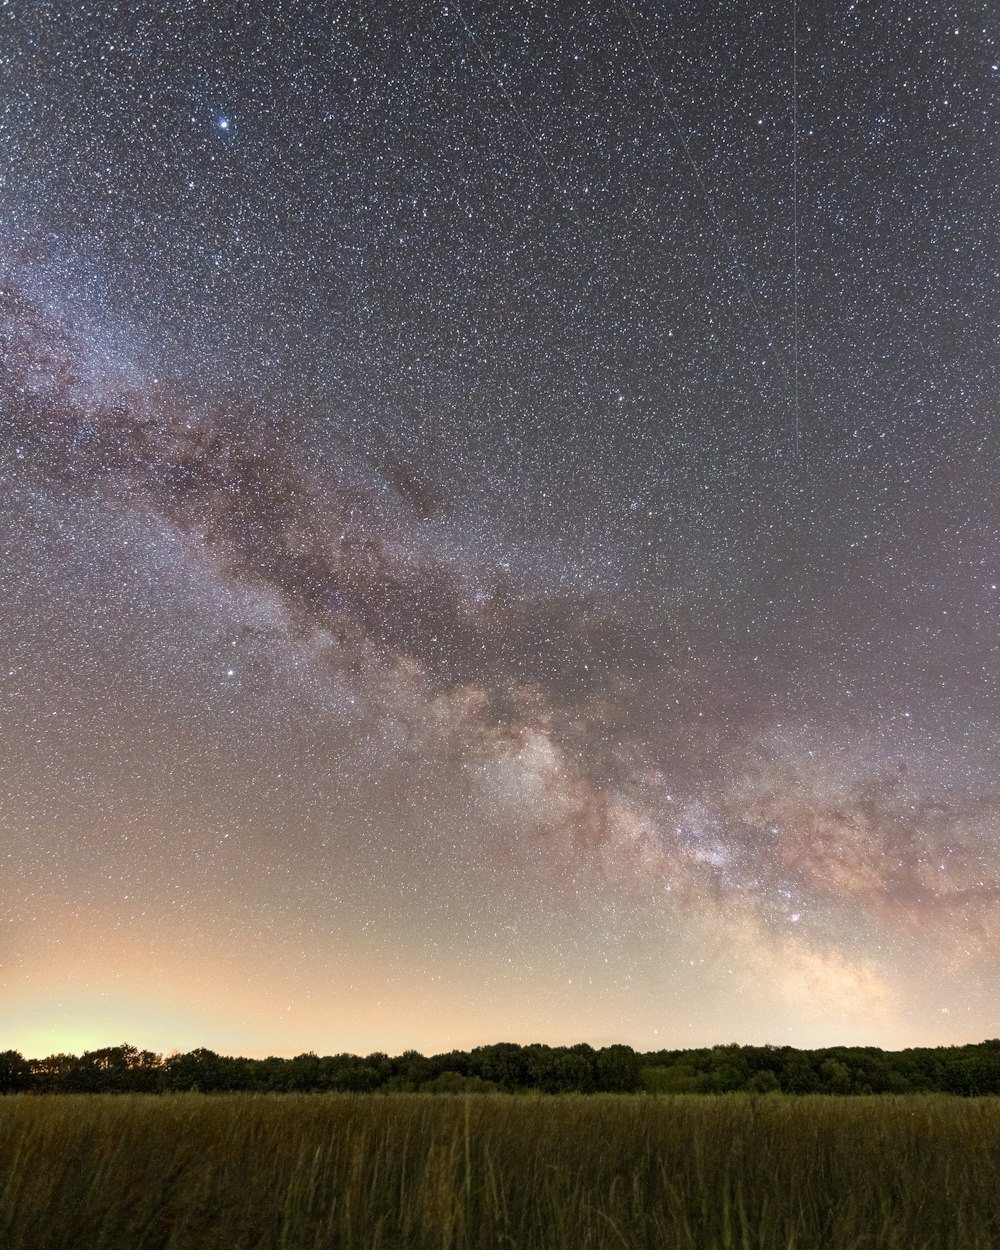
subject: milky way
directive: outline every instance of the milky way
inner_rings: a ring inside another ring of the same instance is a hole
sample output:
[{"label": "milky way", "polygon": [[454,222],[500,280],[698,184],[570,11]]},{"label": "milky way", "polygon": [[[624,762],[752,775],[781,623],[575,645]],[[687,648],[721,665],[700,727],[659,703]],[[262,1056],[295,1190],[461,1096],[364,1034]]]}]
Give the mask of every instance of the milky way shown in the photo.
[{"label": "milky way", "polygon": [[792,4],[374,5],[18,4],[0,9],[0,475],[0,979],[5,1043],[36,1053],[116,1042],[251,1052],[435,1049],[500,1040],[678,1045],[733,1041],[939,1043],[995,1036],[1000,985],[1000,511],[996,478],[1000,38],[987,5],[839,4]]}]

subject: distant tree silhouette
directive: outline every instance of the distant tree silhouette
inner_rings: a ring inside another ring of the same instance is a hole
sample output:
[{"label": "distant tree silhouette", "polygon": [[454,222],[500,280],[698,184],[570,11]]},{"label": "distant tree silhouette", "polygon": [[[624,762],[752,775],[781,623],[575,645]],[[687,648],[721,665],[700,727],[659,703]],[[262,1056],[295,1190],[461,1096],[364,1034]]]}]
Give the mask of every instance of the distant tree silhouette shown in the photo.
[{"label": "distant tree silhouette", "polygon": [[630,1046],[614,1045],[597,1050],[585,1043],[567,1047],[505,1043],[427,1056],[413,1049],[393,1058],[379,1051],[368,1055],[302,1053],[290,1059],[272,1056],[263,1059],[223,1056],[204,1048],[165,1057],[125,1044],[72,1055],[60,1054],[29,1060],[13,1049],[0,1052],[0,1093],[157,1093],[177,1091],[227,1092],[246,1091],[279,1093],[317,1091],[353,1093],[405,1090],[445,1093],[537,1091],[544,1094],[648,1091],[652,1093],[819,1093],[845,1095],[939,1091],[963,1096],[1000,1095],[1000,1039],[974,1045],[886,1052],[874,1047],[835,1047],[803,1052],[790,1047],[725,1045],[702,1049],[637,1053]]},{"label": "distant tree silhouette", "polygon": [[29,1062],[18,1052],[14,1050],[0,1051],[0,1093],[9,1093],[25,1091],[31,1087],[32,1074]]}]

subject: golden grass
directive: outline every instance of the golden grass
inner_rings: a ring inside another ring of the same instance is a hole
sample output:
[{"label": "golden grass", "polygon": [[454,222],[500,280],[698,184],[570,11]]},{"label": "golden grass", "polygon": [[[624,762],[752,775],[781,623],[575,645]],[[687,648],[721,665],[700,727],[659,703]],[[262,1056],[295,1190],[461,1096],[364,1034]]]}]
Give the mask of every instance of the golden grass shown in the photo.
[{"label": "golden grass", "polygon": [[1000,1099],[960,1100],[945,1096],[868,1098],[707,1096],[645,1096],[184,1095],[0,1097],[0,1246],[7,1250],[301,1250],[504,1250],[589,1250],[607,1247],[713,1250],[998,1250],[1000,1238]]}]

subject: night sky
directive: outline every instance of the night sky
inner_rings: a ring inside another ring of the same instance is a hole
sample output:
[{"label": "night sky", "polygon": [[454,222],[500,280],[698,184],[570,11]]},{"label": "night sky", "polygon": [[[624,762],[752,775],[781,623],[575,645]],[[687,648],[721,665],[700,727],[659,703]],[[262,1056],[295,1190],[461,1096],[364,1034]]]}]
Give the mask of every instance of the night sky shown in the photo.
[{"label": "night sky", "polygon": [[1000,308],[1000,27],[989,0],[801,3],[707,0],[484,3],[94,3],[3,0],[0,26],[0,1042],[33,1055],[117,1043],[249,1053],[434,1050],[506,1040],[666,1047],[727,1042],[933,1044],[1000,1034],[1000,503],[997,333]]}]

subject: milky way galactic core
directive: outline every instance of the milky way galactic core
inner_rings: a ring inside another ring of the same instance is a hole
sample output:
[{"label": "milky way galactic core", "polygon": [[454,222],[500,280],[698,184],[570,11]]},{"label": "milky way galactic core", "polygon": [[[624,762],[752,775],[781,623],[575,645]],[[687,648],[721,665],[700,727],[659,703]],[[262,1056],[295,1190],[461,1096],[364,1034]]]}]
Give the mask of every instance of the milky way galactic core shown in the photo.
[{"label": "milky way galactic core", "polygon": [[1000,1034],[1000,531],[997,386],[1000,41],[989,4],[601,0],[594,3],[10,3],[0,11],[0,984],[4,1043],[34,1055],[115,1043],[265,1053],[440,1049],[504,1040],[678,1046],[722,1042],[940,1044]]}]

